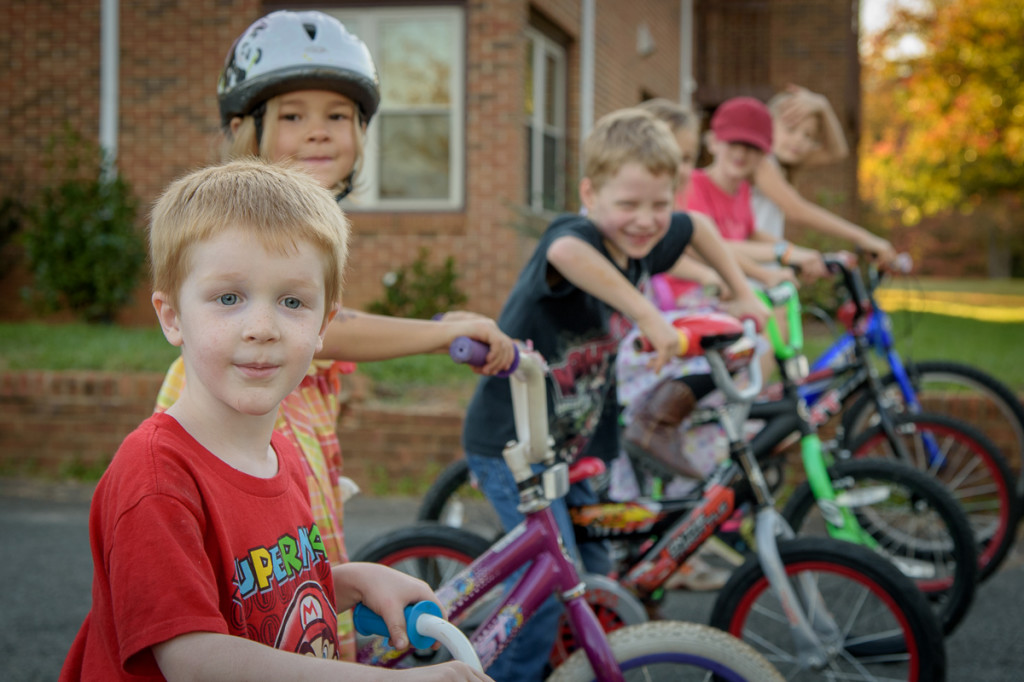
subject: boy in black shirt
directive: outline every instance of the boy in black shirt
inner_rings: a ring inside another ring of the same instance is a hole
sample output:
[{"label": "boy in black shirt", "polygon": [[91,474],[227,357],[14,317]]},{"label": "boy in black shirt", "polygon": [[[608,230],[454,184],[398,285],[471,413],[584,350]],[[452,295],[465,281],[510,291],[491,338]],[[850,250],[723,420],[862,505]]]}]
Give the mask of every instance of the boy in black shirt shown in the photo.
[{"label": "boy in black shirt", "polygon": [[[672,211],[680,153],[670,129],[646,111],[626,108],[601,118],[585,142],[583,152],[584,177],[578,190],[587,215],[563,215],[551,223],[519,277],[499,317],[499,327],[512,338],[529,339],[549,364],[548,393],[550,424],[556,452],[567,461],[574,461],[584,450],[609,462],[619,451],[617,428],[607,423],[614,411],[606,408],[615,401],[614,368],[618,344],[634,324],[649,338],[656,352],[650,367],[655,372],[679,351],[679,335],[638,288],[656,273],[672,270],[689,244],[720,274],[733,293],[730,312],[763,322],[769,313],[751,289],[711,222]],[[482,379],[467,411],[462,441],[471,469],[508,530],[521,521],[516,484],[502,457],[502,449],[515,435],[508,379],[486,377]],[[496,680],[539,680],[556,633],[558,603],[552,598],[487,672]],[[576,553],[566,505],[594,501],[587,482],[572,487],[567,497],[552,504],[568,550]],[[592,572],[608,572],[608,557],[584,556],[584,562]],[[602,420],[601,435],[608,437],[592,439]]]}]

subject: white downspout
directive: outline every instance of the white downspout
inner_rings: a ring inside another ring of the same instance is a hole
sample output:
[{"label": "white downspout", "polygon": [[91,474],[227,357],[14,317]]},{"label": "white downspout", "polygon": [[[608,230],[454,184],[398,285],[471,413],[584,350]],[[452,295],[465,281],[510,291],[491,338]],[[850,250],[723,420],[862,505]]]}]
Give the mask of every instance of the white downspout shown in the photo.
[{"label": "white downspout", "polygon": [[688,107],[692,106],[692,96],[696,88],[696,82],[694,77],[693,56],[694,35],[693,14],[693,0],[680,0],[680,23],[679,34],[680,56],[680,71],[679,100],[681,104]]},{"label": "white downspout", "polygon": [[101,44],[99,142],[104,155],[103,174],[106,179],[111,179],[116,172],[118,134],[119,64],[119,0],[101,0]]},{"label": "white downspout", "polygon": [[594,82],[595,19],[596,15],[595,0],[583,0],[582,7],[580,46],[580,82],[580,129],[579,133],[580,145],[591,130],[594,122]]}]

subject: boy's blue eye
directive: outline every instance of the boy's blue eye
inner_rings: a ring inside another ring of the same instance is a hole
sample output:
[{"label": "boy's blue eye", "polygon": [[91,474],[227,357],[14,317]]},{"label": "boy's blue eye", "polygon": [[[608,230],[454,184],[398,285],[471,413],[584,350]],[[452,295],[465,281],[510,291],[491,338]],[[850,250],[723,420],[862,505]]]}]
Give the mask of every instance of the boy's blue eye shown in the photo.
[{"label": "boy's blue eye", "polygon": [[284,299],[283,304],[288,308],[293,309],[297,309],[302,306],[302,302],[297,298],[293,297],[289,297]]},{"label": "boy's blue eye", "polygon": [[228,306],[234,305],[238,303],[239,297],[235,294],[229,293],[220,295],[217,300],[222,304]]}]

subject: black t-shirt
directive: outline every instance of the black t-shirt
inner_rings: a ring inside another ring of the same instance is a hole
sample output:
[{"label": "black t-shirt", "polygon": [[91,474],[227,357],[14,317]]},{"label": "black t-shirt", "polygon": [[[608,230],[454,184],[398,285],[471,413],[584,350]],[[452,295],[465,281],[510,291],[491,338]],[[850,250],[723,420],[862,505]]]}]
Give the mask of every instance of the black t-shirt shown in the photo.
[{"label": "black t-shirt", "polygon": [[[607,304],[563,279],[553,287],[549,286],[547,253],[551,244],[560,237],[573,236],[587,242],[612,262],[598,228],[583,215],[561,215],[547,228],[529,262],[525,265],[497,321],[501,329],[514,339],[529,340],[548,363],[548,414],[556,454],[571,462],[583,453],[609,460],[618,454],[616,397],[614,383],[614,364],[620,341],[632,327],[631,321]],[[506,443],[516,438],[508,378],[482,377],[469,405],[463,430],[463,446],[468,453],[499,458]],[[635,287],[654,274],[668,270],[680,257],[691,238],[693,227],[688,214],[674,213],[667,235],[642,259],[630,259],[622,273]],[[600,424],[598,437],[591,441]]]}]

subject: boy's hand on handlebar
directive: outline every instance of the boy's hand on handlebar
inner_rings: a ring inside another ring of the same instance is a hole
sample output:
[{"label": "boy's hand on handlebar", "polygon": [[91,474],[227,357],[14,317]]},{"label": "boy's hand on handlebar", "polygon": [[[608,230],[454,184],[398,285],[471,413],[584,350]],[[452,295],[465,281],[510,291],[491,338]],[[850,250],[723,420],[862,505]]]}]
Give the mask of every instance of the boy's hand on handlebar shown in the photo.
[{"label": "boy's hand on handlebar", "polygon": [[460,331],[454,336],[466,336],[486,344],[490,347],[485,364],[479,367],[470,366],[474,372],[483,375],[494,375],[509,368],[515,360],[515,349],[513,340],[500,330],[495,321],[485,316],[474,313],[462,311],[446,312],[439,320],[443,322],[458,323]]},{"label": "boy's hand on handlebar", "polygon": [[787,263],[800,269],[802,279],[806,281],[814,281],[824,276],[828,273],[822,254],[818,251],[802,247],[794,247]]},{"label": "boy's hand on handlebar", "polygon": [[404,610],[406,606],[423,601],[431,601],[441,606],[430,587],[423,581],[381,564],[352,562],[333,567],[335,585],[339,606],[351,601],[353,605],[360,601],[381,617],[387,625],[391,646],[399,650],[405,650],[409,645]]},{"label": "boy's hand on handlebar", "polygon": [[788,267],[782,267],[775,269],[766,270],[763,276],[759,277],[765,288],[772,288],[784,282],[789,282],[798,287],[800,283],[793,269]]},{"label": "boy's hand on handlebar", "polygon": [[769,309],[757,295],[751,293],[751,295],[739,297],[731,301],[724,303],[722,307],[723,311],[741,320],[750,319],[754,321],[758,331],[763,330],[771,313]]},{"label": "boy's hand on handlebar", "polygon": [[656,373],[672,359],[681,353],[680,339],[678,330],[661,315],[657,313],[636,321],[637,326],[652,348],[654,354],[646,365],[651,371]]},{"label": "boy's hand on handlebar", "polygon": [[898,254],[890,242],[883,238],[869,234],[858,244],[858,248],[862,251],[872,256],[883,269],[897,260]]}]

